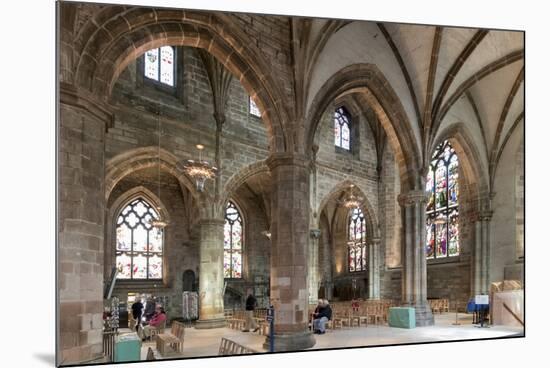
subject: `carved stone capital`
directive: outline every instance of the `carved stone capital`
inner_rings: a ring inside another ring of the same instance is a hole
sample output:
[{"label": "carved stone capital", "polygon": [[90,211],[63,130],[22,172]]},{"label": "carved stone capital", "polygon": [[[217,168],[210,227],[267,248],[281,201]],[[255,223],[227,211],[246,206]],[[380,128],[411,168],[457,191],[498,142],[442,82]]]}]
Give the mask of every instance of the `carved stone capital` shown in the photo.
[{"label": "carved stone capital", "polygon": [[398,202],[401,206],[406,207],[411,206],[418,203],[419,204],[426,204],[428,200],[428,196],[425,191],[421,191],[415,190],[414,191],[410,191],[406,193],[403,193],[398,196]]}]

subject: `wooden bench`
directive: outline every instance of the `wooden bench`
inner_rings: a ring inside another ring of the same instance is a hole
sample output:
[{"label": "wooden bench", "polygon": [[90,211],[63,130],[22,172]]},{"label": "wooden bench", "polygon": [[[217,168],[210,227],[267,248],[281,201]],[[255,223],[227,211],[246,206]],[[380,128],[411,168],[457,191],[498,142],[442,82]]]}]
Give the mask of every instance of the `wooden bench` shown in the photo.
[{"label": "wooden bench", "polygon": [[222,338],[221,341],[218,354],[220,356],[239,355],[246,354],[250,354],[257,353],[257,351],[251,349],[246,347],[226,338]]},{"label": "wooden bench", "polygon": [[[159,353],[163,356],[173,352],[181,353],[183,352],[184,334],[184,327],[183,323],[177,321],[173,321],[171,327],[170,333],[161,333],[156,335],[156,346]],[[167,348],[171,347],[173,351],[168,351]]]}]

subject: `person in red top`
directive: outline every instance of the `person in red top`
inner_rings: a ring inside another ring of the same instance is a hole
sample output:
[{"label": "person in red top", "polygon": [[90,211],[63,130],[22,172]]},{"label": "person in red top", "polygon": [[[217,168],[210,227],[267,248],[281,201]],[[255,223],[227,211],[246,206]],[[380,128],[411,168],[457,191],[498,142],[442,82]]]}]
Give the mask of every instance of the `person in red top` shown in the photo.
[{"label": "person in red top", "polygon": [[140,329],[141,334],[140,335],[143,341],[150,338],[152,334],[152,330],[155,330],[165,325],[166,319],[166,315],[164,310],[161,306],[157,304],[155,308],[155,313],[149,322],[149,324],[142,329]]}]

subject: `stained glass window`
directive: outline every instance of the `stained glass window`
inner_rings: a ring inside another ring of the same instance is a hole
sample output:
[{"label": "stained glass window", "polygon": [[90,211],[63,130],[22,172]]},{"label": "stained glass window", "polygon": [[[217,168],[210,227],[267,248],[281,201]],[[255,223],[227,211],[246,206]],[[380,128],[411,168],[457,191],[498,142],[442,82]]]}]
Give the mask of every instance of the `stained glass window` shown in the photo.
[{"label": "stained glass window", "polygon": [[355,208],[351,210],[349,218],[348,237],[348,262],[349,272],[355,272],[367,270],[367,257],[366,234],[366,224],[364,215],[361,209]]},{"label": "stained glass window", "polygon": [[350,115],[346,109],[343,106],[336,109],[334,113],[334,121],[335,141],[335,145],[346,150],[350,150],[351,125],[351,119]]},{"label": "stained glass window", "polygon": [[163,47],[147,51],[144,56],[144,75],[148,78],[170,86],[174,86],[174,49],[170,46],[163,46]]},{"label": "stained glass window", "polygon": [[229,201],[226,207],[225,215],[224,234],[224,278],[242,278],[242,263],[243,241],[243,223],[241,215],[235,204]]},{"label": "stained glass window", "polygon": [[458,221],[459,217],[458,200],[459,195],[458,178],[458,170],[459,162],[456,153],[448,141],[443,141],[436,149],[433,155],[426,181],[426,190],[429,196],[428,203],[426,209],[427,216],[426,223],[426,255],[428,259],[458,256],[460,251],[459,242],[459,230]]},{"label": "stained glass window", "polygon": [[261,117],[261,113],[259,109],[254,101],[250,96],[249,98],[249,108],[250,114],[255,116],[257,117]]},{"label": "stained glass window", "polygon": [[122,279],[162,279],[163,259],[163,230],[152,227],[150,220],[159,218],[158,212],[148,203],[142,198],[137,198],[131,202],[122,210],[117,218],[116,235],[116,266],[118,270],[117,278]]}]

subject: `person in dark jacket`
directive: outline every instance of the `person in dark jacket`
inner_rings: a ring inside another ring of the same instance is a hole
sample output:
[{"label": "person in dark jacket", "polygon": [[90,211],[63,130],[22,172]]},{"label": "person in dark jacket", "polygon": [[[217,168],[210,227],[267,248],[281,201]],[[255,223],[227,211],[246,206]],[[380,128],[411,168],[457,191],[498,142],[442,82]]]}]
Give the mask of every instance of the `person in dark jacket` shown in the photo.
[{"label": "person in dark jacket", "polygon": [[257,325],[256,321],[254,318],[254,311],[257,305],[257,303],[256,298],[252,295],[251,291],[246,300],[245,306],[246,314],[246,323],[245,328],[242,332],[249,332],[252,328],[253,332],[256,332],[259,328]]},{"label": "person in dark jacket", "polygon": [[152,297],[148,297],[145,306],[144,315],[146,319],[146,321],[149,321],[155,314],[155,310],[156,304],[153,299]]},{"label": "person in dark jacket", "polygon": [[324,299],[322,305],[318,307],[315,312],[313,318],[314,318],[313,323],[314,333],[319,334],[325,334],[325,325],[332,317],[332,310],[329,304],[328,300]]},{"label": "person in dark jacket", "polygon": [[136,321],[136,325],[135,327],[137,332],[139,328],[142,316],[144,306],[143,305],[141,301],[141,299],[137,299],[132,305],[131,307],[132,311],[132,315],[135,321]]}]

